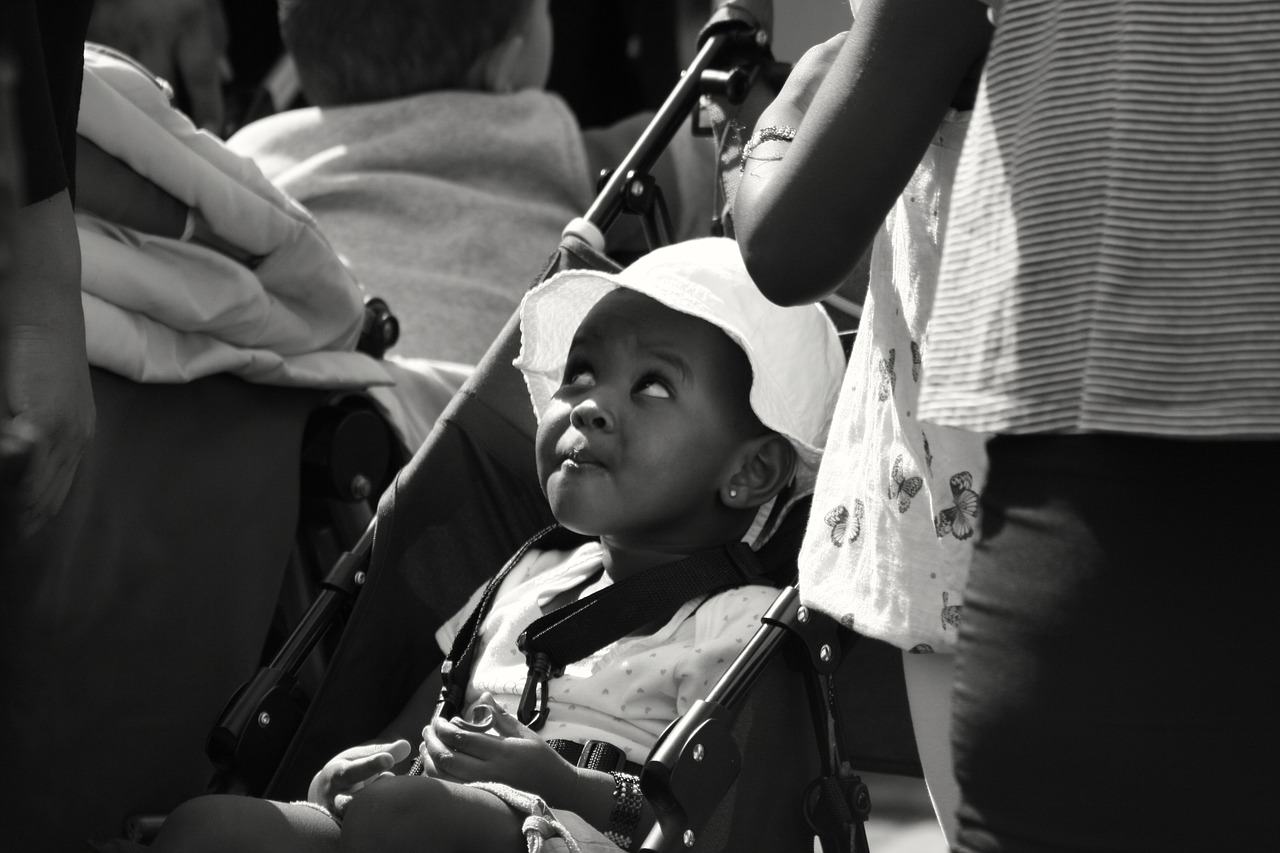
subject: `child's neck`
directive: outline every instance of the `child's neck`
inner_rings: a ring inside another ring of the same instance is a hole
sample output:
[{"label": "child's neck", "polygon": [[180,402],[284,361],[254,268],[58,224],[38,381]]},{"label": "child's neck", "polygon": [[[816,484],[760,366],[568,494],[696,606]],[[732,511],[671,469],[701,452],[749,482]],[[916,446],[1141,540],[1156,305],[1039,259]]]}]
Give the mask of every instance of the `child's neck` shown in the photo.
[{"label": "child's neck", "polygon": [[676,561],[695,553],[713,548],[722,543],[713,543],[669,550],[653,550],[622,547],[602,536],[601,541],[603,566],[613,582],[617,583],[650,569]]}]

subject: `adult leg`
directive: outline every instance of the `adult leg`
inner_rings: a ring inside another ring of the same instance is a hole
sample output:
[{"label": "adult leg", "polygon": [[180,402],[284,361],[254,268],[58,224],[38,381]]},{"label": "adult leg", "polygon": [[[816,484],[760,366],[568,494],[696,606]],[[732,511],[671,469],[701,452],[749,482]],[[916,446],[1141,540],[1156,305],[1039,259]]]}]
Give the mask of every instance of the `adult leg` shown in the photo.
[{"label": "adult leg", "polygon": [[1276,744],[1270,635],[1276,588],[1274,565],[1275,483],[1280,481],[1280,442],[1195,442],[1099,435],[1091,436],[1003,436],[990,442],[991,471],[984,497],[983,533],[966,592],[953,699],[953,742],[962,797],[958,851],[1138,851],[1261,850],[1275,847],[1266,816],[1274,806]]},{"label": "adult leg", "polygon": [[921,654],[903,653],[903,671],[917,747],[931,801],[948,846],[953,846],[956,839],[956,813],[960,799],[959,787],[955,779],[950,738],[951,701],[955,656],[950,654]]},{"label": "adult leg", "polygon": [[339,828],[334,819],[314,808],[299,803],[281,803],[257,798],[225,795],[212,795],[194,799],[182,804],[167,818],[161,831],[150,849],[155,853],[299,853],[337,853]]}]

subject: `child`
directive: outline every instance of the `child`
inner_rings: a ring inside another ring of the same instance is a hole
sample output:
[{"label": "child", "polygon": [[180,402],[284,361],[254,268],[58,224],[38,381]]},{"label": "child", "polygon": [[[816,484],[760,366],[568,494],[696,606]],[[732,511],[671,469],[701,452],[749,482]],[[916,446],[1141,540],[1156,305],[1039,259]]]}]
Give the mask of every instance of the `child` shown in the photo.
[{"label": "child", "polygon": [[[258,161],[266,174],[309,209],[368,290],[386,299],[402,324],[397,354],[472,364],[480,359],[515,310],[525,289],[558,241],[564,225],[590,206],[601,169],[615,167],[639,137],[650,116],[638,115],[610,127],[584,131],[561,98],[544,90],[553,45],[547,0],[487,0],[464,3],[435,0],[289,0],[280,4],[282,34],[310,106],[267,117],[240,130],[227,144]],[[679,132],[654,173],[672,213],[676,240],[707,233],[714,158],[710,142]],[[610,252],[644,249],[636,217],[625,216],[610,236]],[[705,212],[698,203],[704,188],[708,192]]]},{"label": "child", "polygon": [[[342,850],[491,850],[514,849],[527,815],[541,816],[543,829],[629,846],[646,832],[635,777],[574,767],[513,715],[528,671],[515,639],[533,619],[569,602],[687,555],[741,541],[760,544],[775,501],[806,492],[813,480],[844,363],[834,329],[821,309],[773,307],[754,289],[732,240],[709,238],[657,249],[617,275],[583,271],[561,273],[530,293],[519,308],[524,345],[519,359],[539,421],[536,442],[538,476],[558,522],[597,541],[569,551],[531,549],[516,563],[497,593],[479,634],[481,646],[465,697],[465,718],[479,705],[493,713],[489,732],[472,731],[459,719],[435,719],[423,732],[424,776],[383,776],[410,755],[409,733],[430,716],[425,703],[411,702],[382,743],[346,750],[313,779],[309,804],[282,804],[240,797],[202,797],[175,810],[152,849],[157,851],[244,850],[299,851]],[[552,680],[545,737],[608,741],[634,762],[642,761],[664,727],[707,691],[754,630],[776,591],[770,587],[748,586],[684,604],[666,624],[650,625],[566,669]],[[437,635],[446,646],[471,608],[466,608]],[[416,699],[435,699],[426,689]]]},{"label": "child", "polygon": [[839,36],[805,54],[775,102],[760,116],[733,211],[738,236],[754,278],[770,297],[786,305],[818,298],[838,286],[874,235],[868,295],[820,475],[800,563],[802,600],[859,632],[901,647],[916,738],[929,789],[945,835],[952,839],[958,791],[951,769],[947,723],[951,675],[965,583],[974,542],[976,504],[986,471],[982,434],[919,421],[917,403],[927,358],[922,357],[937,278],[949,197],[982,57],[991,31],[981,5],[943,0],[916,5],[868,0],[855,9],[858,19],[847,37]]}]

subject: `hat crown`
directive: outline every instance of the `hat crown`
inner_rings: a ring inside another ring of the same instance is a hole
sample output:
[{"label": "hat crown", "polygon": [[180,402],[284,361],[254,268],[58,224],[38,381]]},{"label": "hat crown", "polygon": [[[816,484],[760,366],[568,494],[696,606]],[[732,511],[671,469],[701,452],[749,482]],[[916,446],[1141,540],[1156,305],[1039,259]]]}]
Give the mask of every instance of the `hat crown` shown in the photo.
[{"label": "hat crown", "polygon": [[844,359],[833,324],[819,305],[782,307],[769,302],[750,279],[736,242],[728,238],[702,238],[664,246],[643,256],[619,273],[579,270],[560,272],[529,292],[521,303],[522,351],[515,363],[524,373],[539,418],[559,385],[572,337],[583,318],[599,299],[619,286],[636,291],[682,313],[697,317],[722,329],[746,354],[752,370],[750,405],[763,424],[789,438],[800,456],[800,480],[811,480],[821,456],[844,369]]}]

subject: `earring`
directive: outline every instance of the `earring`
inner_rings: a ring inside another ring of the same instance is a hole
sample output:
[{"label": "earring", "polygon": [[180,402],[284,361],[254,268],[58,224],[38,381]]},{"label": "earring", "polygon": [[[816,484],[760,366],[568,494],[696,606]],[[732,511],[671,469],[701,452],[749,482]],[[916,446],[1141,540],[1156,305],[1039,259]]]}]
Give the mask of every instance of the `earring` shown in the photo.
[{"label": "earring", "polygon": [[728,493],[730,498],[736,498],[738,494],[737,490],[731,488]]}]

